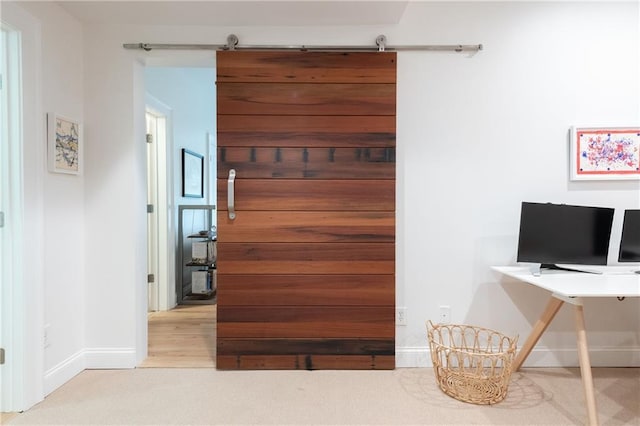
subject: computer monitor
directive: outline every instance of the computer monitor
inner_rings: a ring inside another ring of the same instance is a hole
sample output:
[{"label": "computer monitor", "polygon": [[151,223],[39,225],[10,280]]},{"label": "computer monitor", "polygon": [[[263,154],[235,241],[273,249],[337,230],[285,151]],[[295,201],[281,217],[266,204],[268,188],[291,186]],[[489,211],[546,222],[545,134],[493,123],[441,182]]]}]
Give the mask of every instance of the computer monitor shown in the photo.
[{"label": "computer monitor", "polygon": [[618,260],[620,262],[633,262],[640,263],[640,210],[625,210],[623,221]]},{"label": "computer monitor", "polygon": [[559,269],[558,264],[607,265],[608,249],[614,212],[613,208],[594,207],[559,204],[522,202],[517,257],[518,262],[541,263],[541,268],[552,269]]}]

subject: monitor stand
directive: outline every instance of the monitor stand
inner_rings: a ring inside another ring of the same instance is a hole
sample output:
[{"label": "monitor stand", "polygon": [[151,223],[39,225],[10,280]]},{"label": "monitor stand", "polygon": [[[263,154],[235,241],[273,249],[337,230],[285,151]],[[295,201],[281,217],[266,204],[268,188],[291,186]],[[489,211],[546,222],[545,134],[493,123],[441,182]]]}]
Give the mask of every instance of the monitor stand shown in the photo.
[{"label": "monitor stand", "polygon": [[542,270],[553,270],[573,272],[588,273],[595,274],[599,274],[599,272],[582,269],[578,268],[579,267],[574,268],[559,266],[555,264],[551,264],[543,263],[537,268],[533,268],[532,271],[533,275],[538,276],[541,274]]}]

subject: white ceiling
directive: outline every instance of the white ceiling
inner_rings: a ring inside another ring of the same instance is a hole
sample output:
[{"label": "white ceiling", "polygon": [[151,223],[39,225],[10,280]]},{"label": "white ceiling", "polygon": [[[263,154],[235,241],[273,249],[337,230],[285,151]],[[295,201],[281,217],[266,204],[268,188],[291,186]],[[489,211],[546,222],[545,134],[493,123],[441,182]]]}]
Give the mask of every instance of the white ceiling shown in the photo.
[{"label": "white ceiling", "polygon": [[103,23],[149,25],[201,25],[232,26],[301,26],[324,25],[362,25],[395,24],[400,21],[409,0],[372,1],[368,0],[342,1],[313,0],[257,1],[242,0],[228,1],[209,0],[191,1],[95,1],[85,0],[83,1],[58,1],[56,2],[78,20],[85,23]]}]

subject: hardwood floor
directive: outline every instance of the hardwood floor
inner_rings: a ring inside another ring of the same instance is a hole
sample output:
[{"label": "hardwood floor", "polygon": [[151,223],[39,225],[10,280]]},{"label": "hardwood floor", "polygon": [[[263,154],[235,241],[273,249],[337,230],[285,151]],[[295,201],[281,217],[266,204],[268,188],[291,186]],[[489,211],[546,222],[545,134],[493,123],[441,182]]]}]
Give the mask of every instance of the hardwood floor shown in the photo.
[{"label": "hardwood floor", "polygon": [[148,357],[139,367],[144,368],[215,368],[216,342],[216,304],[207,305],[179,305],[171,311],[149,313],[148,320]]}]

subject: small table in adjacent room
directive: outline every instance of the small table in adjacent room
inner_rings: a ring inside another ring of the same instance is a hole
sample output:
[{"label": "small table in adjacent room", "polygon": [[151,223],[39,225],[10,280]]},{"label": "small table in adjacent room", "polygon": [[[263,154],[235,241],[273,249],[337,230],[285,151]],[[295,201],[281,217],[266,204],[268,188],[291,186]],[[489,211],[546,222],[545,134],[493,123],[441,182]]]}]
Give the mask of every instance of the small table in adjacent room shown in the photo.
[{"label": "small table in adjacent room", "polygon": [[578,347],[578,355],[587,408],[588,424],[597,425],[598,419],[593,382],[586,335],[582,298],[640,297],[640,275],[633,273],[631,265],[627,272],[612,268],[609,273],[605,267],[599,274],[578,272],[556,271],[547,271],[534,275],[528,267],[518,266],[497,266],[492,269],[508,277],[537,286],[550,292],[551,296],[547,305],[539,320],[535,324],[531,333],[523,345],[513,364],[513,371],[519,370],[537,342],[564,303],[573,304]]}]

